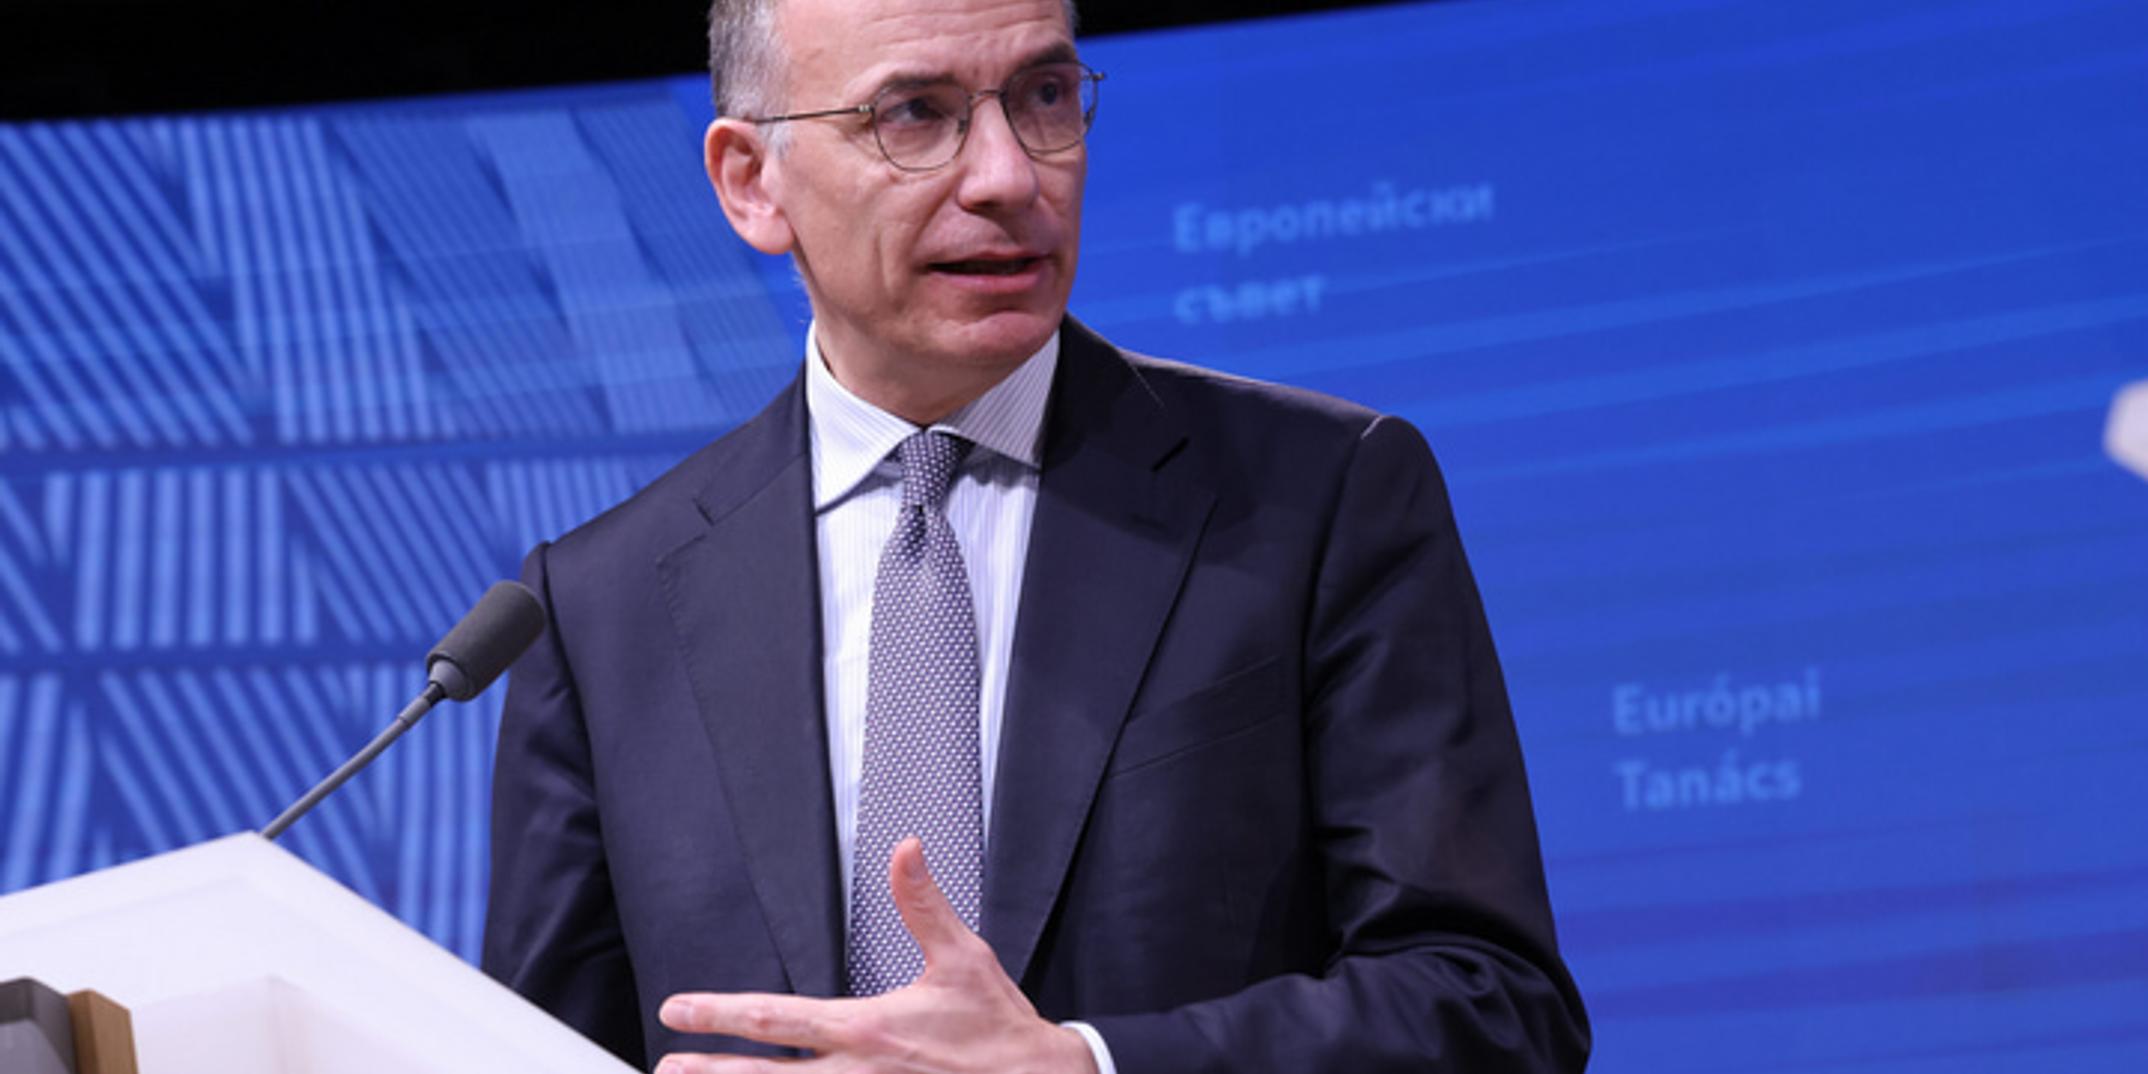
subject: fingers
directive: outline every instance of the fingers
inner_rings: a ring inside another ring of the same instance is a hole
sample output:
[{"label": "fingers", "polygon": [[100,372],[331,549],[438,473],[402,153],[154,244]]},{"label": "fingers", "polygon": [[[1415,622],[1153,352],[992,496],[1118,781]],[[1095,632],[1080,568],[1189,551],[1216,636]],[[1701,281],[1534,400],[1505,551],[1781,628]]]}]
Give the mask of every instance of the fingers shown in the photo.
[{"label": "fingers", "polygon": [[914,837],[899,842],[891,852],[889,881],[892,899],[907,930],[921,949],[927,969],[954,955],[973,935],[938,887],[927,866],[921,841]]},{"label": "fingers", "polygon": [[833,1048],[845,1001],[754,993],[682,993],[668,998],[660,1010],[661,1023],[679,1032],[728,1035],[771,1044],[823,1052]]},{"label": "fingers", "polygon": [[740,1056],[675,1053],[665,1056],[656,1069],[656,1074],[801,1074],[802,1069],[815,1069],[815,1060],[774,1059]]}]

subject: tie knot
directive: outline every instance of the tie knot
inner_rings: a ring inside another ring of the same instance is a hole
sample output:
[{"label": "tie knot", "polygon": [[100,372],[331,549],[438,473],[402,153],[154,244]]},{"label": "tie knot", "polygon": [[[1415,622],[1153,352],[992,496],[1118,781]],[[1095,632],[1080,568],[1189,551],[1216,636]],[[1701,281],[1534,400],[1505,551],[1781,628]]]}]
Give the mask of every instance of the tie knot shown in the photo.
[{"label": "tie knot", "polygon": [[902,470],[901,498],[904,507],[925,506],[937,509],[944,499],[956,472],[970,445],[969,441],[957,436],[931,430],[924,430],[912,435],[898,445],[896,451]]}]

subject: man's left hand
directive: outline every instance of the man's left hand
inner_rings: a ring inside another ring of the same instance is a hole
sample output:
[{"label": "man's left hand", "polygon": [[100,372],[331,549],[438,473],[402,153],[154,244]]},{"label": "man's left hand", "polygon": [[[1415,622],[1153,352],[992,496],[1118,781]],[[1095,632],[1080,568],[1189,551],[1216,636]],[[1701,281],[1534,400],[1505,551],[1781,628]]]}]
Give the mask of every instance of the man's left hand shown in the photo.
[{"label": "man's left hand", "polygon": [[675,1053],[664,1057],[657,1074],[737,1074],[774,1070],[897,1071],[931,1074],[1034,1072],[1038,1074],[1094,1074],[1096,1068],[1087,1044],[1075,1031],[1043,1020],[1005,972],[987,943],[964,924],[930,877],[919,841],[910,838],[897,845],[890,857],[889,878],[894,904],[924,956],[924,970],[912,984],[874,997],[826,999],[751,993],[683,993],[667,998],[659,1015],[665,1025],[680,1032],[724,1034],[807,1051],[809,1058],[779,1059]]}]

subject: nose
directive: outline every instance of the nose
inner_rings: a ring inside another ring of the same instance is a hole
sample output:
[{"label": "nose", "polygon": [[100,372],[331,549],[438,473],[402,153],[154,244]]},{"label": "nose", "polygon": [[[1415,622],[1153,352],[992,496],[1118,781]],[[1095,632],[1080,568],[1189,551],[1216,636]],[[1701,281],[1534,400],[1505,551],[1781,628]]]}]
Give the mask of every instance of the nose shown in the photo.
[{"label": "nose", "polygon": [[962,205],[974,211],[987,211],[993,208],[1023,208],[1033,202],[1040,192],[1036,165],[1017,137],[996,93],[989,103],[980,100],[971,107],[971,126],[957,162],[962,171],[957,195]]}]

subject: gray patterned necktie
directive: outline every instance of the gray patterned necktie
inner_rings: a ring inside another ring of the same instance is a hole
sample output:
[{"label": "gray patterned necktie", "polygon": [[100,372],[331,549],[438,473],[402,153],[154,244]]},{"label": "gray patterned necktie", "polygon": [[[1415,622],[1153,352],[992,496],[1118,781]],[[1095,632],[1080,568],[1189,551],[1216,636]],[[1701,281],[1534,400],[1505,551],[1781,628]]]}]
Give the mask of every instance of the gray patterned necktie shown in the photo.
[{"label": "gray patterned necktie", "polygon": [[923,430],[897,446],[902,471],[901,513],[879,563],[872,608],[864,743],[847,956],[850,995],[875,995],[910,983],[922,969],[922,955],[901,921],[888,888],[888,858],[895,843],[913,835],[921,838],[932,874],[958,914],[974,930],[979,916],[983,854],[979,724],[980,671],[974,608],[961,551],[942,509],[948,488],[969,444],[953,435]]}]

